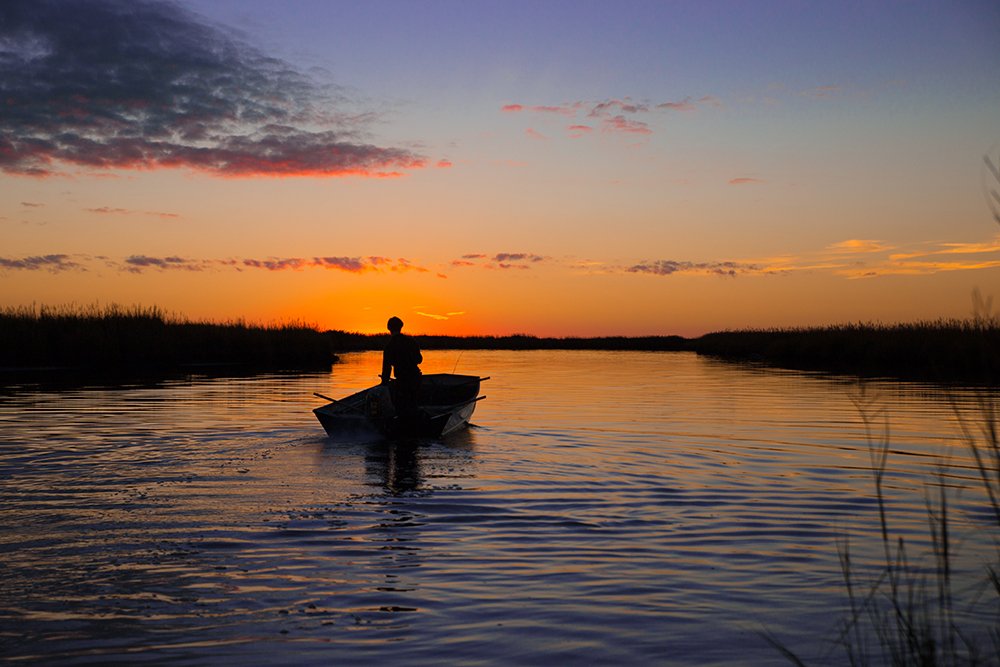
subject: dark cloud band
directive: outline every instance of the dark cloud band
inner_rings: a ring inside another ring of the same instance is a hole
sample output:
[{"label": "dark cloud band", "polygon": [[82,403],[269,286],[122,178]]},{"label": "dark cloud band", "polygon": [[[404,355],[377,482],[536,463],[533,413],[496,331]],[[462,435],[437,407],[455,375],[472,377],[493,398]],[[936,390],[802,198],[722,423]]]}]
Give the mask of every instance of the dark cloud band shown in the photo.
[{"label": "dark cloud band", "polygon": [[425,159],[404,149],[380,147],[359,140],[360,128],[372,115],[338,113],[329,93],[283,61],[269,57],[221,29],[207,25],[177,5],[150,0],[5,0],[0,6],[0,171],[44,176],[58,170],[60,163],[95,169],[185,167],[226,176],[278,176],[397,175],[399,170],[425,166]]}]

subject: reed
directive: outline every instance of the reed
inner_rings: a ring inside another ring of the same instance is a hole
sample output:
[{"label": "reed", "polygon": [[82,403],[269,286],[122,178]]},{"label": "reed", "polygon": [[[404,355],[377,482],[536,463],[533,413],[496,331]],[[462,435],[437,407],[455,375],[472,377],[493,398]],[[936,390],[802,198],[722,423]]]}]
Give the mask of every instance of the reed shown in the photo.
[{"label": "reed", "polygon": [[[971,594],[972,598],[983,596],[993,601],[992,631],[985,637],[975,635],[973,629],[962,625],[970,616],[960,613],[958,599],[968,600],[970,593],[956,595],[954,579],[958,530],[948,501],[948,466],[941,464],[925,495],[929,551],[926,557],[914,558],[909,545],[902,535],[894,535],[890,525],[891,512],[884,488],[890,453],[889,423],[884,411],[877,408],[871,396],[862,392],[853,398],[864,425],[878,510],[882,559],[875,571],[859,572],[846,539],[837,547],[847,602],[847,612],[839,623],[835,649],[839,646],[848,664],[856,666],[878,665],[909,666],[995,665],[1000,655],[1000,436],[996,399],[985,392],[980,393],[978,426],[970,423],[955,406],[965,443],[983,487],[992,516],[993,541],[997,547],[995,562],[984,564],[984,588]],[[804,661],[772,634],[764,633],[764,637],[793,664],[804,665]]]},{"label": "reed", "polygon": [[691,342],[691,348],[699,353],[728,359],[751,360],[789,368],[826,371],[871,376],[883,376],[940,381],[963,381],[995,385],[1000,378],[1000,324],[995,317],[978,316],[964,320],[957,319],[895,324],[859,323],[810,328],[770,329],[726,331],[707,334]]},{"label": "reed", "polygon": [[20,306],[0,309],[0,367],[15,368],[48,367],[95,369],[147,369],[193,365],[244,365],[256,367],[301,369],[329,365],[334,359],[329,339],[315,328],[300,322],[273,324],[251,324],[241,320],[222,322],[200,322],[169,314],[155,306],[95,305],[81,306]]}]

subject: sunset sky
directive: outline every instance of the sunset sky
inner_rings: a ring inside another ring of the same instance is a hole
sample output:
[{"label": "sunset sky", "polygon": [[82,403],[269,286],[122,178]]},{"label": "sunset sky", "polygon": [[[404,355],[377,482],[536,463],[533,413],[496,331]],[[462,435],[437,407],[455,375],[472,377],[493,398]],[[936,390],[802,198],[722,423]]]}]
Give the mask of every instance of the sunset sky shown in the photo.
[{"label": "sunset sky", "polygon": [[172,3],[129,0],[5,0],[0,6],[0,306],[111,303],[153,305],[195,319],[301,320],[324,327],[372,333],[397,314],[411,333],[578,335],[694,335],[718,329],[968,317],[974,289],[1000,294],[1000,182],[991,167],[1000,164],[1000,5],[995,0],[926,2],[470,1],[188,0]]}]

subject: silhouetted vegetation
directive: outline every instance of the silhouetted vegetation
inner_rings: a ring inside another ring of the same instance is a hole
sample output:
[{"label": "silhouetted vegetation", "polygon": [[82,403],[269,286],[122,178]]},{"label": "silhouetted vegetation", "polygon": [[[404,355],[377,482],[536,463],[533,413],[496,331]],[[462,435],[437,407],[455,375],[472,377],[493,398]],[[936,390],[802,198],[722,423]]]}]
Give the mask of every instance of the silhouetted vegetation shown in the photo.
[{"label": "silhouetted vegetation", "polygon": [[221,323],[195,322],[168,316],[156,307],[125,307],[110,305],[79,308],[24,307],[0,309],[0,368],[25,368],[51,367],[92,370],[155,370],[188,366],[242,366],[273,369],[303,369],[327,366],[335,360],[329,337],[304,324],[252,325],[240,321]]},{"label": "silhouetted vegetation", "polygon": [[[547,338],[521,334],[506,336],[443,336],[413,335],[423,350],[623,350],[650,351],[679,351],[691,349],[689,340],[679,336],[615,337],[583,337]],[[388,334],[359,334],[333,330],[327,332],[334,349],[339,352],[375,350],[382,350],[388,340]]]},{"label": "silhouetted vegetation", "polygon": [[[0,309],[0,368],[46,367],[128,369],[237,365],[262,368],[311,369],[331,363],[338,352],[382,350],[389,334],[364,334],[333,330],[323,332],[301,323],[266,326],[236,322],[195,322],[167,315],[156,307],[114,306],[74,308],[29,307]],[[789,368],[897,378],[996,384],[1000,377],[1000,323],[990,316],[970,319],[904,324],[853,324],[811,328],[722,331],[691,339],[675,336],[545,338],[522,334],[503,336],[414,336],[423,350],[571,350],[690,351],[731,360],[759,362]]]},{"label": "silhouetted vegetation", "polygon": [[[675,336],[568,338],[542,338],[528,335],[452,337],[446,336],[415,336],[422,349],[579,350],[690,351],[731,360],[759,362],[781,367],[870,376],[881,376],[939,381],[959,381],[993,384],[1000,378],[1000,326],[995,319],[978,318],[965,321],[955,320],[888,325],[875,323],[804,328],[722,331],[691,339]],[[329,330],[332,347],[338,352],[381,350],[388,335],[369,335]]]},{"label": "silhouetted vegetation", "polygon": [[[874,568],[856,566],[846,540],[838,548],[849,611],[840,620],[835,649],[842,649],[845,660],[837,660],[853,666],[872,665],[995,665],[1000,654],[1000,569],[1000,546],[996,546],[995,561],[984,563],[979,585],[958,587],[955,582],[957,549],[963,542],[962,529],[992,535],[994,545],[1000,545],[1000,417],[994,395],[983,391],[980,397],[981,423],[973,424],[956,411],[964,439],[985,493],[984,508],[988,510],[986,522],[956,513],[950,504],[955,482],[950,478],[968,473],[969,468],[952,470],[948,458],[943,459],[935,477],[926,484],[925,497],[930,554],[913,554],[911,541],[890,529],[891,510],[884,486],[890,452],[889,423],[883,408],[878,409],[872,396],[863,393],[854,400],[865,427],[879,517],[882,563]],[[766,633],[764,637],[795,665],[806,664],[778,638]],[[970,613],[974,605],[979,613]]]},{"label": "silhouetted vegetation", "polygon": [[975,318],[968,320],[946,320],[905,324],[853,324],[816,328],[730,331],[708,334],[692,341],[691,348],[699,353],[730,359],[757,361],[788,368],[826,371],[867,376],[881,376],[938,381],[962,381],[995,385],[1000,377],[1000,325],[994,318]]}]

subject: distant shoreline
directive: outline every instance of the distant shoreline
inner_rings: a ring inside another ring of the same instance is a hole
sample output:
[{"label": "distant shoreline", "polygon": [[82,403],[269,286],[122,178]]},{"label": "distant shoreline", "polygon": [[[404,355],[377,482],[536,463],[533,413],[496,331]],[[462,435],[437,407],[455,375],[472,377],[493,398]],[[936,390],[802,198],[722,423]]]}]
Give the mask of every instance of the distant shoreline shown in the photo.
[{"label": "distant shoreline", "polygon": [[[335,330],[323,331],[304,325],[256,326],[242,322],[216,323],[194,322],[168,317],[160,309],[111,307],[72,310],[7,309],[0,311],[0,374],[62,373],[116,375],[155,372],[249,372],[271,370],[299,371],[328,369],[340,353],[383,349],[388,334],[361,334]],[[553,350],[686,351],[733,361],[755,362],[777,367],[852,375],[997,386],[1000,381],[1000,322],[989,320],[953,320],[892,325],[859,324],[793,329],[752,330],[713,332],[693,339],[676,336],[537,337],[528,335],[492,336],[414,336],[424,350]]]},{"label": "distant shoreline", "polygon": [[[616,351],[684,351],[731,361],[759,363],[776,367],[870,377],[889,377],[898,379],[997,386],[1000,382],[1000,323],[993,321],[951,321],[891,325],[863,324],[791,329],[716,331],[696,338],[673,336],[544,338],[525,335],[460,337],[415,335],[422,350],[593,350]],[[338,352],[382,349],[387,335],[367,335],[330,331]]]}]

